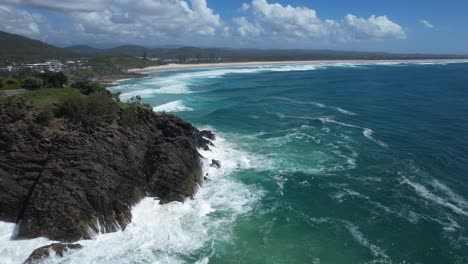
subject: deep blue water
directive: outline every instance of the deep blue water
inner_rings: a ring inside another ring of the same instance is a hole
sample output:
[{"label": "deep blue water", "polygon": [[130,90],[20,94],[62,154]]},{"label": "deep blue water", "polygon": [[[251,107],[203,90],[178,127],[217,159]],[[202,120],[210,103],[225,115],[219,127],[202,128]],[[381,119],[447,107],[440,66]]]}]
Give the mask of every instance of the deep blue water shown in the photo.
[{"label": "deep blue water", "polygon": [[[172,112],[199,127],[213,129],[222,139],[216,146],[231,151],[218,157],[225,166],[222,177],[248,193],[236,196],[231,189],[214,179],[207,186],[221,184],[215,198],[208,195],[201,196],[214,210],[206,216],[210,222],[222,221],[223,228],[207,226],[206,240],[198,247],[188,251],[167,253],[189,263],[204,259],[212,263],[468,263],[468,63],[426,64],[356,64],[272,66],[190,70],[152,73],[149,78],[125,81],[112,90],[123,92],[122,99],[139,94],[158,111]],[[229,210],[229,203],[239,203],[245,210]],[[217,203],[225,195],[230,200]]]}]

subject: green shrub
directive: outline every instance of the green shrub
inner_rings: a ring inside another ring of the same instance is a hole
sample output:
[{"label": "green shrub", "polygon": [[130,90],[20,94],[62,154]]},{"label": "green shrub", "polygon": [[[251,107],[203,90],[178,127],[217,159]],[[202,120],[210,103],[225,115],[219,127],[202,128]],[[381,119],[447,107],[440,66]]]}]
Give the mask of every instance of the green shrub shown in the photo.
[{"label": "green shrub", "polygon": [[112,99],[113,99],[118,102],[120,102],[120,98],[121,92],[117,92],[115,93],[111,93],[111,95]]},{"label": "green shrub", "polygon": [[66,84],[68,80],[67,76],[64,75],[63,72],[46,72],[41,74],[38,76],[42,79],[44,87],[49,88],[61,88]]},{"label": "green shrub", "polygon": [[18,80],[11,78],[6,78],[3,83],[4,84],[3,89],[7,89],[9,90],[16,89],[20,89],[21,87],[21,86]]},{"label": "green shrub", "polygon": [[18,81],[14,79],[10,78],[9,77],[6,81],[6,84],[9,85],[14,85],[18,83]]},{"label": "green shrub", "polygon": [[25,79],[24,79],[21,85],[21,86],[23,89],[32,90],[37,90],[41,88],[42,88],[42,80],[38,78],[34,77],[29,77]]},{"label": "green shrub", "polygon": [[88,95],[100,93],[109,93],[108,90],[98,83],[95,83],[87,81],[78,81],[71,86],[76,89],[83,94]]},{"label": "green shrub", "polygon": [[107,94],[101,93],[97,94],[93,94],[88,96],[68,96],[58,107],[58,114],[71,120],[77,123],[81,123],[86,126],[91,127],[102,125],[102,123],[109,123],[116,119],[119,108],[116,104]]},{"label": "green shrub", "polygon": [[141,96],[137,95],[130,98],[127,102],[130,106],[134,106],[150,110],[152,109],[150,104],[140,102],[142,101],[142,100]]}]

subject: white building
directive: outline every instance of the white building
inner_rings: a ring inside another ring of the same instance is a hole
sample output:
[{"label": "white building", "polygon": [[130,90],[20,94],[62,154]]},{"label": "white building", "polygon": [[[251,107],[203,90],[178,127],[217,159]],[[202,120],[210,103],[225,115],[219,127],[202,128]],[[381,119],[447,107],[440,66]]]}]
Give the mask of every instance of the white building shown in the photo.
[{"label": "white building", "polygon": [[57,72],[62,71],[63,67],[63,65],[60,61],[56,60],[51,60],[44,63],[25,64],[21,65],[21,69],[26,70],[28,70],[36,72],[41,72],[50,71]]}]

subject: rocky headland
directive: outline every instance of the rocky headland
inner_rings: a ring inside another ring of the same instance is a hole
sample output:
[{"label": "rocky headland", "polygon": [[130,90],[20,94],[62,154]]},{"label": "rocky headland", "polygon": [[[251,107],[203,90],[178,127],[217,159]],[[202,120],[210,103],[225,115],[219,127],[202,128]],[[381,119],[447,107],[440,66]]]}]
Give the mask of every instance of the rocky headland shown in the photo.
[{"label": "rocky headland", "polygon": [[[109,94],[78,95],[72,90],[71,95],[64,96],[45,107],[38,103],[37,94],[25,99],[13,97],[0,100],[0,189],[0,221],[17,222],[17,232],[13,239],[44,237],[57,241],[68,242],[91,238],[94,233],[112,232],[125,228],[132,220],[131,207],[145,197],[158,197],[161,203],[183,200],[193,195],[203,180],[199,148],[208,149],[214,136],[210,131],[201,131],[176,116],[155,113],[138,103],[126,104],[114,101]],[[70,109],[86,112],[82,116],[70,113]],[[106,109],[97,112],[103,104]]]}]

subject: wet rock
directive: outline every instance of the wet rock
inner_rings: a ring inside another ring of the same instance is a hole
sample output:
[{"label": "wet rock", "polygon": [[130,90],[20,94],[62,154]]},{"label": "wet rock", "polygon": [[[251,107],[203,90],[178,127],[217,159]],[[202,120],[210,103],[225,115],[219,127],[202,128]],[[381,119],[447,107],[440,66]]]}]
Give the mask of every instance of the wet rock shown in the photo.
[{"label": "wet rock", "polygon": [[216,140],[215,139],[215,134],[210,131],[206,130],[202,130],[201,132],[200,130],[200,135],[205,138],[207,138],[212,141]]},{"label": "wet rock", "polygon": [[32,252],[28,258],[24,263],[25,264],[38,264],[44,262],[48,258],[49,258],[51,254],[55,254],[56,256],[63,257],[66,252],[70,250],[78,250],[82,248],[82,245],[78,244],[70,244],[54,243],[49,245],[38,248]]},{"label": "wet rock", "polygon": [[209,165],[212,167],[214,167],[218,169],[221,168],[221,162],[218,160],[212,159],[212,163]]}]

